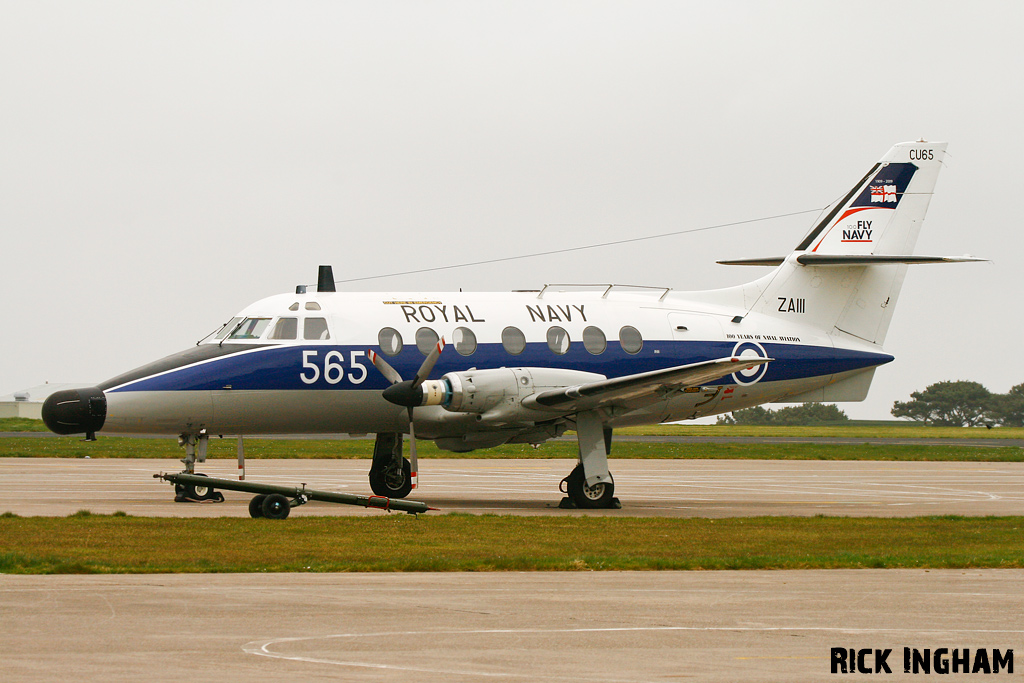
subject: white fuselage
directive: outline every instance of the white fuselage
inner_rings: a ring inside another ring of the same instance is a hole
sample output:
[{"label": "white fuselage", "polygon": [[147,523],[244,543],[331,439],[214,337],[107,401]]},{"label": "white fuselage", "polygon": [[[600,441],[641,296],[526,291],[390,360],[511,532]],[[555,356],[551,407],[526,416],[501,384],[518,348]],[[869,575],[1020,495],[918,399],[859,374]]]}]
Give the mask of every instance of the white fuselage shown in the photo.
[{"label": "white fuselage", "polygon": [[[707,385],[670,391],[604,412],[608,427],[691,419],[806,394],[872,369],[893,359],[874,345],[836,337],[799,322],[799,310],[789,319],[765,316],[671,291],[619,287],[547,288],[541,292],[483,293],[356,293],[328,292],[276,295],[250,305],[213,337],[193,348],[103,383],[108,402],[105,432],[193,433],[203,428],[213,434],[293,433],[363,433],[408,431],[406,411],[380,397],[388,383],[369,361],[368,350],[381,354],[403,377],[411,378],[439,336],[449,343],[430,376],[438,377],[448,372],[497,368],[556,368],[612,378],[729,356],[761,356],[776,359],[767,365],[726,376]],[[512,441],[539,442],[561,433],[560,417],[493,423],[433,406],[418,409],[416,428],[420,436],[485,446]],[[527,371],[507,400],[514,401],[547,387],[531,385]]]}]

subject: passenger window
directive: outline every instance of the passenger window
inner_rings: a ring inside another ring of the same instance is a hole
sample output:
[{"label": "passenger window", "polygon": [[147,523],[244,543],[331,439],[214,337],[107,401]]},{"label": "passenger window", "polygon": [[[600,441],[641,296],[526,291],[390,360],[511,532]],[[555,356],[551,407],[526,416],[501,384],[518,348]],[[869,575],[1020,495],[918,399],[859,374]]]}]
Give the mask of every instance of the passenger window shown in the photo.
[{"label": "passenger window", "polygon": [[297,339],[298,318],[280,318],[269,335],[269,339],[286,340],[292,340]]},{"label": "passenger window", "polygon": [[383,353],[389,356],[394,356],[401,352],[403,345],[402,337],[398,331],[389,327],[381,329],[378,335],[378,341]]},{"label": "passenger window", "polygon": [[330,339],[330,336],[325,318],[306,318],[304,321],[304,339],[309,340],[325,340]]},{"label": "passenger window", "polygon": [[598,355],[603,354],[607,347],[607,343],[605,335],[602,330],[593,326],[589,326],[583,330],[583,342],[584,346],[588,352],[594,355]]},{"label": "passenger window", "polygon": [[524,351],[526,344],[525,336],[522,331],[515,327],[510,326],[505,328],[502,332],[501,338],[504,349],[511,355],[518,355]]},{"label": "passenger window", "polygon": [[316,302],[305,302],[305,310],[321,310],[320,304]]},{"label": "passenger window", "polygon": [[461,355],[466,356],[472,355],[475,351],[477,347],[477,341],[475,335],[470,329],[463,327],[455,328],[453,335],[453,343],[457,352]]},{"label": "passenger window", "polygon": [[547,332],[547,342],[550,350],[559,355],[566,354],[570,346],[570,341],[568,333],[562,328],[557,326],[552,326]]},{"label": "passenger window", "polygon": [[229,339],[234,340],[248,340],[260,338],[266,329],[270,322],[270,318],[246,318],[238,328],[230,335]]},{"label": "passenger window", "polygon": [[233,318],[218,331],[215,337],[216,340],[224,339],[228,334],[232,332],[241,320],[242,319],[238,317]]},{"label": "passenger window", "polygon": [[637,354],[643,348],[643,340],[639,331],[635,328],[631,326],[625,326],[620,329],[619,339],[622,349],[630,354]]},{"label": "passenger window", "polygon": [[418,329],[416,333],[416,345],[419,351],[425,356],[429,354],[440,339],[435,331],[426,327]]}]

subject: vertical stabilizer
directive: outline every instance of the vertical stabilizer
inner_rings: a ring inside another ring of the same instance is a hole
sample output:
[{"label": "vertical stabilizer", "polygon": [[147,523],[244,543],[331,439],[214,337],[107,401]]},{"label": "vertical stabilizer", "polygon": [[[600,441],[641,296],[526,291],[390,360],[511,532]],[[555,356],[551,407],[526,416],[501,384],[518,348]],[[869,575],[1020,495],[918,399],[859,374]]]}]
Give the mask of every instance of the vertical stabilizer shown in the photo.
[{"label": "vertical stabilizer", "polygon": [[781,317],[822,328],[833,334],[846,334],[880,346],[884,340],[907,267],[904,263],[876,263],[852,265],[803,265],[796,260],[803,255],[829,256],[912,255],[945,152],[946,143],[911,142],[896,145],[845,195],[807,235],[796,249],[772,275],[758,283],[762,288],[752,312]]}]

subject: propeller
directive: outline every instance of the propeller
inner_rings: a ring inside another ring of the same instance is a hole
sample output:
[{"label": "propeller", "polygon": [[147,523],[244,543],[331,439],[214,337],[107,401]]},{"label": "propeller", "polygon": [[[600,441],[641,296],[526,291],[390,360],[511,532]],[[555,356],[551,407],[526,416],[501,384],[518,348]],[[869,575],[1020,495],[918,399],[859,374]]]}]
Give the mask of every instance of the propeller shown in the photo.
[{"label": "propeller", "polygon": [[411,488],[417,488],[418,468],[418,461],[414,422],[414,409],[427,403],[432,395],[440,391],[432,382],[424,387],[424,383],[432,370],[445,346],[445,341],[443,336],[434,346],[421,365],[413,379],[403,381],[401,375],[377,353],[368,349],[368,356],[373,364],[391,384],[382,394],[385,399],[394,404],[406,407],[408,412],[410,435]]}]

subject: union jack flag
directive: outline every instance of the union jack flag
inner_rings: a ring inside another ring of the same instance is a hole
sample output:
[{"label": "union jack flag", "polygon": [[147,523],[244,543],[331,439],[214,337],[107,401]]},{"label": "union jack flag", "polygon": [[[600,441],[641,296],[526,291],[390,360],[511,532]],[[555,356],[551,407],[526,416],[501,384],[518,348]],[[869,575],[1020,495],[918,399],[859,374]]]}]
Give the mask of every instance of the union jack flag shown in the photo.
[{"label": "union jack flag", "polygon": [[870,189],[872,203],[893,203],[897,202],[897,190],[896,185],[886,185],[882,186],[872,186]]}]

